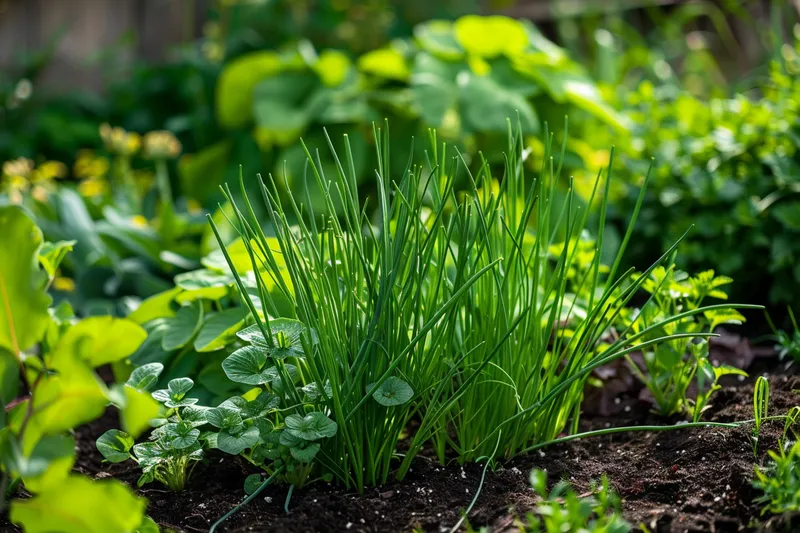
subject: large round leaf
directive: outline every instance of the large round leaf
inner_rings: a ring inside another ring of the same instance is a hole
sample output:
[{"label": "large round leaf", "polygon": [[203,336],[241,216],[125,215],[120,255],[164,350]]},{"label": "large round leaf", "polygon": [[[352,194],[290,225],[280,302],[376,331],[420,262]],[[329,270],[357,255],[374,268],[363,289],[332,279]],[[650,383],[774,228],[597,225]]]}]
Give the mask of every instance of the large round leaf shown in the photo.
[{"label": "large round leaf", "polygon": [[163,364],[155,362],[143,365],[134,369],[126,382],[127,385],[135,389],[146,391],[150,389],[157,380],[164,368]]},{"label": "large round leaf", "polygon": [[[413,396],[413,390],[406,382],[399,378],[392,376],[385,380],[373,394],[373,398],[380,404],[388,407],[400,405],[409,401]],[[368,390],[371,390],[372,386],[367,386]]]},{"label": "large round leaf", "polygon": [[197,352],[209,352],[218,350],[226,346],[237,330],[239,330],[247,315],[245,309],[228,309],[212,315],[205,320],[194,342],[194,347]]},{"label": "large round leaf", "polygon": [[96,446],[105,459],[113,463],[118,463],[127,460],[131,457],[130,451],[134,444],[134,439],[126,433],[115,429],[112,429],[107,431],[97,439]]},{"label": "large round leaf", "polygon": [[491,16],[485,17],[473,15],[469,15],[459,18],[454,24],[454,28],[456,40],[466,52],[477,57],[492,58],[502,54],[513,54],[523,51],[529,44],[529,38],[523,25],[517,20],[502,16]]},{"label": "large round leaf", "polygon": [[266,77],[276,74],[282,70],[282,60],[278,53],[271,51],[262,51],[246,54],[228,63],[219,76],[216,91],[216,100],[217,118],[223,127],[234,129],[246,126],[252,118],[252,97],[254,87]]},{"label": "large round leaf", "polygon": [[246,449],[251,448],[257,445],[259,441],[259,430],[255,427],[250,427],[237,434],[232,434],[227,431],[221,431],[217,436],[217,448],[226,453],[237,455],[241,453]]},{"label": "large round leaf", "polygon": [[267,366],[267,356],[264,348],[254,345],[247,345],[235,351],[222,362],[222,367],[229,379],[235,382],[250,385],[261,385],[270,382],[278,376],[277,369],[273,366]]},{"label": "large round leaf", "polygon": [[176,313],[175,317],[168,319],[168,327],[162,340],[162,348],[166,351],[172,351],[182,348],[191,341],[199,329],[202,322],[203,314],[203,308],[201,302],[195,302],[191,304],[183,307]]},{"label": "large round leaf", "polygon": [[338,428],[337,424],[323,413],[318,411],[310,413],[304,417],[297,415],[290,415],[285,419],[286,431],[291,435],[302,440],[311,441],[334,436]]}]

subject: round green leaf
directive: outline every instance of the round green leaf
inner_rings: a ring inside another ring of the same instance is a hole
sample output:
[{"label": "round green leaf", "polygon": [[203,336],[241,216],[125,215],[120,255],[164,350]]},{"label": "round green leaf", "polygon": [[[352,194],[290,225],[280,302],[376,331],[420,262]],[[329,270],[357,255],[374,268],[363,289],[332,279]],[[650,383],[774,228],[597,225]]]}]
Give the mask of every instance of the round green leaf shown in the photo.
[{"label": "round green leaf", "polygon": [[189,390],[193,387],[194,383],[192,379],[184,377],[171,380],[168,384],[168,389],[172,400],[182,400]]},{"label": "round green leaf", "polygon": [[[400,405],[406,403],[413,397],[414,393],[412,389],[406,382],[399,378],[392,376],[385,380],[377,390],[373,394],[373,398],[380,404],[388,407]],[[368,386],[369,391],[373,386]]]},{"label": "round green leaf", "polygon": [[297,415],[290,415],[285,419],[286,431],[291,435],[302,440],[311,441],[334,436],[338,428],[337,424],[323,413],[318,411],[310,413],[304,417]]},{"label": "round green leaf", "polygon": [[247,495],[249,495],[256,491],[264,482],[264,478],[259,474],[251,474],[245,479],[244,486],[244,490]]},{"label": "round green leaf", "polygon": [[134,439],[128,434],[118,430],[113,429],[107,431],[97,439],[96,446],[105,459],[113,463],[118,463],[127,460],[131,457],[130,451],[134,444]]},{"label": "round green leaf", "polygon": [[260,51],[243,55],[232,61],[228,62],[219,77],[216,90],[216,107],[218,120],[222,126],[231,129],[239,128],[247,125],[252,117],[252,108],[253,88],[266,77],[274,75],[281,71],[283,67],[280,55],[272,51]]},{"label": "round green leaf", "polygon": [[217,407],[206,412],[206,418],[207,422],[215,427],[225,430],[238,430],[242,424],[242,419],[240,414],[235,410],[223,407]]},{"label": "round green leaf", "polygon": [[155,362],[157,363],[149,363],[136,368],[135,368],[126,382],[126,385],[138,390],[147,391],[157,380],[164,368],[163,364]]},{"label": "round green leaf", "polygon": [[172,437],[171,444],[173,448],[178,450],[187,448],[196,443],[200,434],[200,430],[193,427],[190,423],[184,421],[175,425],[170,434]]},{"label": "round green leaf", "polygon": [[452,22],[445,20],[432,20],[415,26],[414,31],[414,35],[422,48],[426,51],[439,57],[450,60],[457,60],[463,57],[464,51],[459,44],[454,35]]},{"label": "round green leaf", "polygon": [[244,320],[247,315],[247,311],[239,308],[229,309],[212,315],[205,320],[194,342],[194,348],[199,352],[209,352],[218,350],[225,347],[226,345],[240,328]]},{"label": "round green leaf", "polygon": [[289,450],[293,458],[300,462],[307,463],[311,462],[320,449],[320,443],[311,443],[304,446],[299,446],[291,447]]},{"label": "round green leaf", "polygon": [[264,348],[253,345],[247,345],[235,351],[222,362],[222,367],[229,379],[235,382],[250,385],[260,385],[270,382],[278,376],[277,369],[273,366],[266,366],[267,362],[267,356]]},{"label": "round green leaf", "polygon": [[471,55],[486,58],[492,58],[502,54],[514,54],[523,51],[529,44],[529,38],[523,25],[517,20],[503,16],[491,16],[485,17],[474,15],[466,15],[458,19],[454,24],[455,38],[464,50]]},{"label": "round green leaf", "polygon": [[257,445],[259,441],[259,430],[255,427],[249,427],[240,433],[236,434],[229,433],[228,431],[220,431],[217,437],[217,448],[226,453],[237,455],[241,453],[246,449],[251,448]]}]

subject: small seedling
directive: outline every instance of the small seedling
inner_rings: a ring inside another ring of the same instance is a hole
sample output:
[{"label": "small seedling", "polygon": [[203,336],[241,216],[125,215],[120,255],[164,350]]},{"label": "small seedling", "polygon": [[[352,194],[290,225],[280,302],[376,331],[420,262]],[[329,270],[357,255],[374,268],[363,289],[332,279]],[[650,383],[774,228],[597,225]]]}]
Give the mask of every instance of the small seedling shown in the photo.
[{"label": "small seedling", "polygon": [[754,422],[752,440],[753,450],[754,456],[757,456],[757,449],[761,426],[768,416],[770,387],[769,382],[764,376],[759,376],[754,386]]}]

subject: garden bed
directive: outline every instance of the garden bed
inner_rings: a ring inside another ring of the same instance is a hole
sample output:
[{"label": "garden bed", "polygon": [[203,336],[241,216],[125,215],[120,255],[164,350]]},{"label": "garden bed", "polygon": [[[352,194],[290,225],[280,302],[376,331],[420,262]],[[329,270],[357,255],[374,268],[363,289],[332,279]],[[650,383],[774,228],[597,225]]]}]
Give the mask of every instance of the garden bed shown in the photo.
[{"label": "garden bed", "polygon": [[[752,503],[755,493],[750,484],[754,462],[761,462],[782,432],[783,422],[769,422],[762,428],[757,459],[753,457],[750,428],[732,429],[717,428],[680,430],[656,433],[623,433],[557,445],[516,459],[487,473],[480,495],[468,519],[473,527],[489,526],[491,531],[516,531],[515,519],[524,516],[536,503],[527,475],[532,468],[547,469],[552,482],[566,477],[580,490],[588,490],[589,482],[605,474],[623,499],[624,516],[633,524],[645,524],[653,533],[770,530],[769,525],[756,526],[761,509]],[[475,496],[481,480],[483,464],[442,465],[421,455],[404,481],[368,490],[362,495],[319,483],[293,492],[287,515],[284,509],[287,486],[269,487],[217,531],[266,531],[304,532],[309,531],[449,531]],[[149,484],[138,492],[149,499],[148,513],[164,530],[207,531],[212,523],[241,501],[244,478],[257,471],[242,460],[213,454],[195,470],[185,492],[173,493]],[[104,464],[93,442],[106,430],[117,426],[116,413],[110,409],[104,417],[77,430],[78,456],[76,470],[98,480],[112,476],[134,486],[140,473],[135,464]],[[582,429],[598,429],[609,426],[665,424],[664,420],[652,415],[634,387],[615,396],[603,415],[588,406]],[[703,420],[726,422],[752,418],[752,381],[732,379],[715,397]],[[753,375],[770,367],[770,414],[783,414],[798,402],[794,390],[800,386],[800,379],[793,370],[770,360],[756,360],[750,370]],[[1,531],[12,530],[0,523]],[[600,400],[589,398],[596,407]]]}]

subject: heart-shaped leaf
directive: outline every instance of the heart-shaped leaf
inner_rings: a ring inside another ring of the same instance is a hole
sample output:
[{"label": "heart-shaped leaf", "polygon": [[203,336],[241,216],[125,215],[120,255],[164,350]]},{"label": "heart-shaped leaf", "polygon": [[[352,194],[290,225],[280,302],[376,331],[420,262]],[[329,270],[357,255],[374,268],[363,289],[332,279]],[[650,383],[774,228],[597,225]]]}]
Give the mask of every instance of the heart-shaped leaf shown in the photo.
[{"label": "heart-shaped leaf", "polygon": [[311,441],[334,436],[337,431],[337,424],[323,413],[317,411],[307,414],[304,418],[297,415],[289,415],[285,420],[286,429],[288,433],[302,440]]},{"label": "heart-shaped leaf", "polygon": [[193,387],[194,383],[190,378],[183,377],[171,380],[168,384],[170,395],[173,400],[182,400],[188,392]]},{"label": "heart-shaped leaf", "polygon": [[233,434],[225,430],[220,432],[217,436],[217,448],[226,453],[237,455],[241,453],[246,449],[251,448],[257,445],[259,441],[259,430],[255,427],[250,427],[239,433]]},{"label": "heart-shaped leaf", "polygon": [[191,423],[183,421],[177,424],[167,426],[167,433],[172,439],[170,442],[172,448],[180,450],[190,447],[196,443],[200,434],[200,430],[193,427]]},{"label": "heart-shaped leaf", "polygon": [[263,349],[268,357],[279,359],[290,357],[301,357],[305,355],[301,340],[306,328],[302,322],[292,319],[280,318],[270,320],[269,326],[273,339],[272,347],[266,340],[259,325],[252,325],[236,333],[239,338]]},{"label": "heart-shaped leaf", "polygon": [[128,434],[118,430],[113,429],[107,431],[97,439],[96,446],[105,459],[113,463],[117,463],[122,462],[131,458],[130,450],[134,445],[134,439]]},{"label": "heart-shaped leaf", "polygon": [[222,367],[229,379],[235,382],[250,385],[260,385],[270,382],[278,376],[277,369],[273,366],[267,366],[267,356],[264,348],[254,345],[247,345],[235,351],[222,362]]},{"label": "heart-shaped leaf", "polygon": [[244,490],[247,495],[249,495],[256,491],[264,482],[264,478],[259,474],[251,474],[245,479],[244,486]]},{"label": "heart-shaped leaf", "polygon": [[242,425],[242,416],[235,410],[223,407],[217,407],[206,412],[206,419],[208,423],[223,430],[238,431]]},{"label": "heart-shaped leaf", "polygon": [[187,344],[192,340],[202,324],[203,312],[203,308],[201,302],[194,302],[192,304],[182,307],[173,318],[168,319],[168,328],[162,340],[162,348],[166,351],[171,351],[183,348]]},{"label": "heart-shaped leaf", "polygon": [[182,408],[181,415],[182,420],[190,424],[194,427],[198,427],[204,425],[208,422],[206,418],[206,414],[209,408],[197,405],[193,405]]},{"label": "heart-shaped leaf", "polygon": [[164,368],[163,364],[155,362],[146,364],[139,367],[135,368],[126,382],[126,385],[138,390],[147,391],[154,385]]},{"label": "heart-shaped leaf", "polygon": [[291,447],[289,451],[293,458],[300,462],[306,463],[310,463],[316,455],[320,449],[320,443],[310,443],[303,446],[299,446]]},{"label": "heart-shaped leaf", "polygon": [[[399,378],[392,376],[385,380],[373,394],[373,398],[380,404],[388,407],[400,405],[406,403],[412,398],[414,394],[413,390],[406,382]],[[368,385],[367,390],[371,390],[374,384]]]}]

